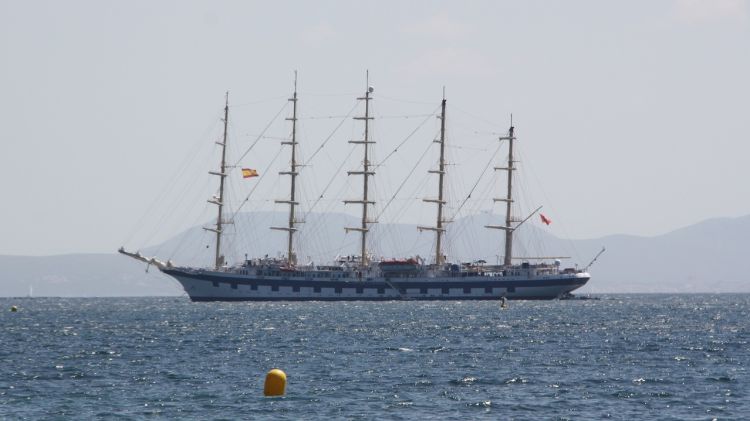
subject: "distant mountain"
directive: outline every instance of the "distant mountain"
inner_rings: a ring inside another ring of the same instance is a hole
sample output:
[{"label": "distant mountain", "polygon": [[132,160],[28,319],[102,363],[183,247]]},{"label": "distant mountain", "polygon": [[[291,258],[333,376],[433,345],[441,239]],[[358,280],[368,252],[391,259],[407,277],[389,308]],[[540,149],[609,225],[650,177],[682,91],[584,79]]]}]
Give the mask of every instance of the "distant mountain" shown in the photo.
[{"label": "distant mountain", "polygon": [[[712,219],[656,237],[617,235],[591,240],[560,240],[532,223],[519,230],[514,255],[527,257],[550,256],[571,256],[563,261],[564,266],[585,265],[604,246],[608,249],[591,268],[592,280],[579,293],[653,292],[687,293],[750,292],[750,277],[742,264],[750,235],[750,215],[744,217]],[[34,296],[104,296],[183,295],[177,282],[153,269],[147,273],[143,264],[114,253],[110,254],[79,254],[39,257],[0,256],[0,296],[26,296],[33,285]],[[359,242],[357,233],[345,234],[343,226],[357,226],[358,218],[343,214],[310,214],[299,234],[299,261],[325,262],[340,254],[356,254]],[[481,214],[457,220],[449,226],[446,254],[453,259],[464,261],[483,259],[495,263],[502,248],[502,233],[482,226],[501,221],[502,216]],[[227,249],[242,250],[250,256],[275,255],[285,248],[285,235],[264,227],[285,224],[285,213],[256,212],[236,216],[233,227],[235,234],[226,236]],[[375,224],[372,229],[373,253],[387,257],[420,255],[429,259],[434,253],[432,232],[419,232],[413,224]],[[143,255],[154,255],[180,264],[209,265],[213,257],[210,234],[196,226],[159,245],[142,249]],[[227,255],[230,261],[242,260],[243,254]]]},{"label": "distant mountain", "polygon": [[589,286],[591,292],[750,292],[750,276],[744,266],[747,256],[750,233],[750,215],[737,218],[718,218],[705,221],[656,237],[610,236],[595,240],[583,240],[575,242],[581,250],[590,251],[605,244],[608,251],[592,269],[592,273],[595,278]]}]

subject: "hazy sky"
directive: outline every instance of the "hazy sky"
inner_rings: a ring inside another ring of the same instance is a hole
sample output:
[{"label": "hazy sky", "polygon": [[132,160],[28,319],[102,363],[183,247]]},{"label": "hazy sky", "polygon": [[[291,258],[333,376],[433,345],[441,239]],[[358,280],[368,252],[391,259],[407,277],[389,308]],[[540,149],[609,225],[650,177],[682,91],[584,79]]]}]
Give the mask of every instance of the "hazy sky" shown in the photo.
[{"label": "hazy sky", "polygon": [[[38,255],[85,252],[111,252],[124,243],[145,213],[145,224],[159,224],[166,212],[146,212],[198,142],[212,143],[226,90],[237,105],[273,98],[266,103],[233,109],[235,144],[248,144],[283,103],[291,88],[293,70],[300,71],[300,103],[307,116],[347,114],[364,88],[364,70],[369,69],[379,115],[399,114],[413,100],[413,113],[434,111],[445,85],[450,105],[472,120],[497,123],[486,131],[504,128],[513,112],[526,161],[533,161],[533,173],[544,191],[536,191],[555,223],[548,228],[556,235],[589,238],[618,233],[656,235],[712,217],[738,216],[750,213],[750,2],[741,0],[553,1],[371,1],[236,1],[0,1],[0,174],[3,200],[0,209],[0,254]],[[311,144],[319,144],[331,125],[315,128],[310,121]],[[330,149],[318,166],[337,166],[340,158]],[[164,238],[197,221],[189,221],[160,235]],[[205,172],[216,165],[212,159],[195,166]],[[391,148],[400,133],[382,141]],[[355,136],[355,130],[347,123],[345,136]],[[252,166],[265,167],[260,158]]]}]

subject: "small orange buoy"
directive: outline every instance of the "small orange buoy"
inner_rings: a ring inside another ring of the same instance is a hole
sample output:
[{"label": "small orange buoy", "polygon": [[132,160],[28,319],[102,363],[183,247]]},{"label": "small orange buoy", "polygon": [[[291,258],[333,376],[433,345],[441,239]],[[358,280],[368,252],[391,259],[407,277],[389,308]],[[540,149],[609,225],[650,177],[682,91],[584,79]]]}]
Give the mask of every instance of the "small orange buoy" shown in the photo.
[{"label": "small orange buoy", "polygon": [[286,381],[286,374],[282,370],[278,369],[272,369],[267,373],[264,386],[264,396],[280,396],[284,395],[285,391]]}]

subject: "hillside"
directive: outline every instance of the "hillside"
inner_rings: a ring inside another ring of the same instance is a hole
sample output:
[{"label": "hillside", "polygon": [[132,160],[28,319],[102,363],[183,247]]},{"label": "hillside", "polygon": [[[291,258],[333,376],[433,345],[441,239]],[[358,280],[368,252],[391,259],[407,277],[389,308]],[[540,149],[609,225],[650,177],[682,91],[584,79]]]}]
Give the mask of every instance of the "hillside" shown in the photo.
[{"label": "hillside", "polygon": [[[592,280],[580,293],[632,293],[636,292],[689,293],[750,292],[750,279],[743,267],[746,239],[750,237],[750,215],[745,217],[712,219],[656,237],[616,235],[590,240],[562,240],[531,224],[519,231],[515,254],[522,256],[571,256],[563,265],[586,265],[603,245],[608,250],[591,269]],[[78,254],[36,257],[24,256],[0,256],[0,296],[26,296],[31,285],[35,296],[120,296],[183,295],[177,282],[153,269],[146,273],[144,265],[112,252],[112,254]],[[305,227],[312,232],[307,238],[301,235],[300,261],[324,262],[337,254],[356,253],[357,237],[353,234],[346,235],[342,227],[356,225],[356,218],[339,214],[316,214],[308,216]],[[486,224],[496,222],[499,217],[490,215],[476,215],[460,219],[451,225],[447,253],[452,259],[464,261],[483,259],[490,262],[497,261],[502,240],[498,232],[481,228]],[[234,223],[238,234],[227,241],[237,249],[246,251],[249,256],[274,255],[284,248],[284,235],[256,227],[273,225],[282,214],[262,212],[240,215]],[[372,252],[386,257],[412,255],[432,256],[432,232],[420,233],[413,224],[378,224],[372,235],[379,245]],[[213,251],[209,246],[211,240],[199,226],[185,232],[160,245],[143,249],[142,253],[171,259],[179,264],[209,264]],[[240,254],[229,259],[242,259]]]}]

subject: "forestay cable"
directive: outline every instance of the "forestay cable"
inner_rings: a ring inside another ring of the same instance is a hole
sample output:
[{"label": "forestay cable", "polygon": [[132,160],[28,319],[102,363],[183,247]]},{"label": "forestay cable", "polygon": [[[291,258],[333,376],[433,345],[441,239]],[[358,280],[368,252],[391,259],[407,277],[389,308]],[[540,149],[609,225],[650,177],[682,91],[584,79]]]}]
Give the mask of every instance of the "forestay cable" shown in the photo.
[{"label": "forestay cable", "polygon": [[348,118],[352,114],[359,104],[355,104],[349,112],[343,117],[341,121],[334,129],[326,138],[307,160],[304,165],[308,165],[312,160],[323,148],[327,143],[334,135],[344,123]]},{"label": "forestay cable", "polygon": [[438,106],[431,114],[428,114],[426,118],[400,143],[396,147],[396,148],[387,155],[381,162],[376,165],[376,167],[380,167],[393,155],[397,152],[399,148],[405,144],[430,118],[435,115],[435,112],[442,106]]},{"label": "forestay cable", "polygon": [[235,163],[232,167],[236,167],[239,163],[253,148],[260,140],[264,136],[266,132],[286,108],[289,102],[285,102],[284,104],[274,117],[271,119],[267,125],[257,137],[253,143],[250,146],[240,157]]},{"label": "forestay cable", "polygon": [[480,175],[472,188],[469,192],[467,196],[459,206],[451,219],[455,219],[459,214],[461,210],[471,196],[490,166],[494,160],[496,155],[499,151],[502,145],[502,140],[493,154]]},{"label": "forestay cable", "polygon": [[279,157],[283,149],[284,148],[279,148],[279,150],[260,176],[257,183],[253,187],[246,197],[241,203],[233,214],[232,219],[237,215],[244,205],[248,202],[250,197],[254,192],[268,173],[271,167]]},{"label": "forestay cable", "polygon": [[427,154],[433,144],[428,144],[428,146],[420,157],[407,176],[406,176],[397,189],[378,215],[376,219],[380,219],[380,218],[384,213],[391,203],[392,203],[407,181],[409,181],[411,176],[424,158]]}]

